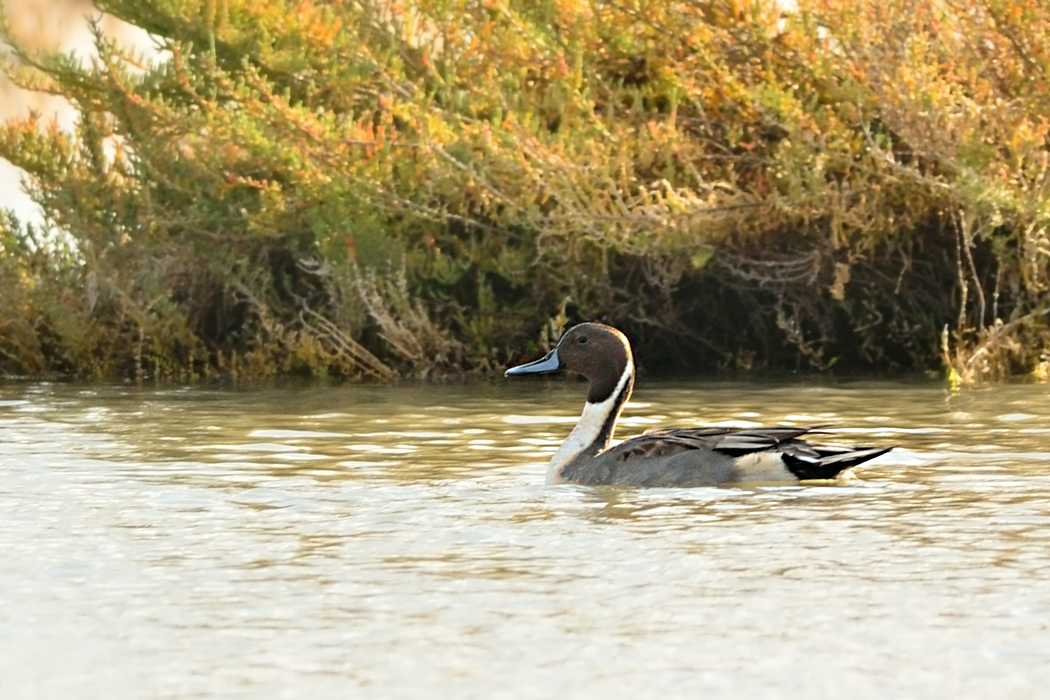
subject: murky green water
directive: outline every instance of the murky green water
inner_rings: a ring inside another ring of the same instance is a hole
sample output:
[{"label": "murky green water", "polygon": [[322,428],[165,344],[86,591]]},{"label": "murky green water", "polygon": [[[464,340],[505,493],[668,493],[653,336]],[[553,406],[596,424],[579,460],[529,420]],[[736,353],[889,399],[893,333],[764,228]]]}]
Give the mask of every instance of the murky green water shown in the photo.
[{"label": "murky green water", "polygon": [[1050,400],[1046,386],[1003,386],[949,394],[937,384],[844,383],[828,386],[641,382],[619,436],[657,425],[697,425],[729,420],[763,423],[830,423],[846,441],[901,445],[844,486],[639,491],[543,485],[545,459],[568,431],[583,399],[581,384],[526,381],[464,387],[354,387],[252,391],[104,389],[61,385],[6,385],[0,397],[0,698],[20,698],[677,697],[734,698],[787,697],[1037,698],[1050,674]]}]

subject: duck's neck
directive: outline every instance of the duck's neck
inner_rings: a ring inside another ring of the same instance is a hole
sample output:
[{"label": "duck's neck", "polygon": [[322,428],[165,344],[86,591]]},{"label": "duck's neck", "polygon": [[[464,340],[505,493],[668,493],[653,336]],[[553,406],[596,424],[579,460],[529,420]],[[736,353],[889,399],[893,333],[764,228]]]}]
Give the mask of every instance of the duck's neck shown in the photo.
[{"label": "duck's neck", "polygon": [[612,438],[616,422],[633,389],[634,374],[633,363],[629,360],[613,392],[605,400],[598,402],[587,401],[577,424],[553,456],[548,466],[546,484],[564,483],[563,474],[566,467],[576,459],[593,457],[607,448]]}]

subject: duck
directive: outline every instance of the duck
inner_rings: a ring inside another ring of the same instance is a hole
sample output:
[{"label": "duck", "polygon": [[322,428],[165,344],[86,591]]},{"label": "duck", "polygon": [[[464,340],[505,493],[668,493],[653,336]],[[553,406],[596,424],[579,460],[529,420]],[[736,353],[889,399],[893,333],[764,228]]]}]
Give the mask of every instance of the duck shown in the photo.
[{"label": "duck", "polygon": [[749,482],[784,483],[837,479],[849,469],[889,452],[893,447],[864,447],[809,443],[802,437],[820,427],[777,427],[743,428],[722,427],[668,428],[651,430],[610,447],[617,421],[632,392],[635,380],[635,366],[630,343],[624,334],[612,326],[587,321],[565,331],[555,348],[539,360],[506,369],[506,378],[567,370],[581,375],[589,381],[586,400],[579,421],[551,458],[547,469],[546,483],[645,487],[696,487]]}]

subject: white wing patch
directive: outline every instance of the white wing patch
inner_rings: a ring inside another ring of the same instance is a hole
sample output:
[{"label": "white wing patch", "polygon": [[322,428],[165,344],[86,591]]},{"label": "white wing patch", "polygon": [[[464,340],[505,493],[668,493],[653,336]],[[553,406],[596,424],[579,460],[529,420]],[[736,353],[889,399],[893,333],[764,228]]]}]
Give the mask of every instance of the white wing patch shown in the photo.
[{"label": "white wing patch", "polygon": [[736,476],[736,481],[765,481],[769,482],[782,481],[794,482],[798,480],[787,468],[780,453],[773,451],[763,451],[747,454],[739,457],[734,461]]}]

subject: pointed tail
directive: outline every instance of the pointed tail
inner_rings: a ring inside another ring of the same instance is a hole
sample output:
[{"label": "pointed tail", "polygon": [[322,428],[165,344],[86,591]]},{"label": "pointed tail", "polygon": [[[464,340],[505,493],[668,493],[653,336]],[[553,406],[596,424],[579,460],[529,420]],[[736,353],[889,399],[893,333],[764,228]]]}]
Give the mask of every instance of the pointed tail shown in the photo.
[{"label": "pointed tail", "polygon": [[894,446],[873,448],[826,448],[821,446],[816,448],[818,458],[814,459],[811,455],[795,454],[785,451],[782,456],[785,466],[800,480],[833,479],[844,470],[875,458],[891,450]]}]

